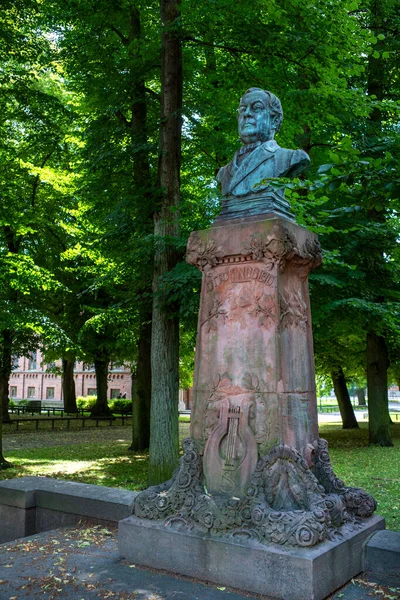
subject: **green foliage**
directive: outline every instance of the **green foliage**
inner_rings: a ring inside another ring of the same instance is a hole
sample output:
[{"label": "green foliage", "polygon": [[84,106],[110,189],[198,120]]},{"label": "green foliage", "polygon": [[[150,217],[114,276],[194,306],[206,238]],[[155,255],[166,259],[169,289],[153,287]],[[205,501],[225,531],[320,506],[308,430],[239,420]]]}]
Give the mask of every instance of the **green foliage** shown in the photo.
[{"label": "green foliage", "polygon": [[[397,373],[399,351],[399,200],[400,182],[398,42],[399,12],[393,0],[381,4],[377,14],[368,3],[295,0],[287,2],[183,1],[179,28],[184,40],[184,99],[180,206],[173,214],[179,216],[180,236],[154,237],[151,217],[163,198],[157,184],[160,113],[160,21],[158,4],[80,0],[47,2],[6,0],[0,15],[0,62],[3,93],[0,98],[0,321],[0,351],[7,358],[0,365],[4,378],[8,376],[11,354],[22,355],[42,344],[47,361],[57,358],[137,361],[141,323],[151,320],[153,253],[160,245],[177,253],[181,260],[160,281],[159,296],[168,312],[181,320],[180,378],[182,387],[191,386],[201,273],[184,262],[184,249],[190,230],[207,228],[219,211],[219,194],[215,182],[216,171],[229,160],[238,146],[235,113],[240,95],[254,84],[276,92],[282,101],[286,116],[277,140],[283,147],[303,147],[313,159],[308,179],[291,182],[287,193],[299,223],[320,234],[325,264],[310,279],[317,371],[325,386],[331,367],[340,364],[350,380],[365,378],[365,333],[371,326],[388,341],[393,373]],[[382,90],[376,85],[376,75],[381,74]]]},{"label": "green foliage", "polygon": [[120,399],[115,399],[108,401],[108,405],[112,411],[131,411],[132,409],[132,400],[127,398],[122,398]]},{"label": "green foliage", "polygon": [[77,408],[79,409],[83,409],[88,411],[92,409],[95,405],[97,400],[97,396],[96,395],[93,395],[89,396],[78,396],[76,399]]},{"label": "green foliage", "polygon": [[[128,411],[132,409],[132,400],[127,398],[117,398],[115,399],[108,400],[108,404],[109,408],[113,411]],[[78,409],[83,409],[89,411],[94,407],[97,401],[97,396],[95,395],[85,396],[78,396],[76,399]]]}]

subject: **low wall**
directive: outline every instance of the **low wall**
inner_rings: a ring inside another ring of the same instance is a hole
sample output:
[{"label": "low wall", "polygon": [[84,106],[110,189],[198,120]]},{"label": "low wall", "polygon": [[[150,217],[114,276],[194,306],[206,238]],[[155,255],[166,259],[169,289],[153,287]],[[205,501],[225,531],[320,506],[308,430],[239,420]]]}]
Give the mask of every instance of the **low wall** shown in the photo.
[{"label": "low wall", "polygon": [[89,518],[97,522],[111,522],[116,523],[132,514],[136,492],[121,489],[78,483],[43,477],[23,477],[0,482],[0,543],[6,542],[63,526],[76,524],[83,518]]}]

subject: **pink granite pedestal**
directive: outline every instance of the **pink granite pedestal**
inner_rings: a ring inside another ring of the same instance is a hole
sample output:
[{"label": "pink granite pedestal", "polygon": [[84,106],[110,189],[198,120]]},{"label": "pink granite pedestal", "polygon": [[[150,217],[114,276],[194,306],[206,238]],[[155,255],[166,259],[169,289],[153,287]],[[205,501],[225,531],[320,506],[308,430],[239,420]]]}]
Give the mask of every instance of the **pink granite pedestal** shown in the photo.
[{"label": "pink granite pedestal", "polygon": [[[204,470],[209,491],[230,493],[241,496],[248,485],[258,459],[278,444],[287,444],[306,456],[307,448],[318,436],[318,429],[311,322],[307,277],[311,269],[321,264],[320,246],[315,235],[283,218],[271,218],[265,220],[226,225],[192,233],[188,246],[187,260],[203,271],[203,276],[196,348],[196,362],[190,436],[204,446]],[[238,410],[243,420],[239,424],[235,447],[237,468],[225,469],[227,434],[234,417],[228,418],[229,408]]]}]

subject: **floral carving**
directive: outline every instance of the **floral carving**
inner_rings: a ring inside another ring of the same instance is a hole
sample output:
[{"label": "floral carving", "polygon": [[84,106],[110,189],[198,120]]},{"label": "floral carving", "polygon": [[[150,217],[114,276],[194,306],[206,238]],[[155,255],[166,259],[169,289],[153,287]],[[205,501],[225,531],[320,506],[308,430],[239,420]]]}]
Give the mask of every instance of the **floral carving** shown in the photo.
[{"label": "floral carving", "polygon": [[301,254],[304,258],[308,258],[310,260],[313,267],[314,268],[320,265],[322,261],[321,245],[318,239],[313,239],[307,238],[303,246]]},{"label": "floral carving", "polygon": [[272,543],[289,546],[309,547],[342,532],[336,528],[345,527],[358,528],[360,517],[369,517],[375,508],[375,501],[362,490],[346,487],[334,474],[330,464],[326,440],[317,440],[313,445],[314,473],[297,450],[285,445],[278,445],[258,461],[245,495],[241,499],[221,494],[209,495],[204,488],[202,464],[199,445],[193,439],[185,439],[183,443],[184,454],[180,460],[180,464],[171,480],[158,486],[149,488],[136,496],[134,513],[137,517],[162,520],[166,527],[194,529],[216,535],[242,539],[256,539],[263,543]]},{"label": "floral carving", "polygon": [[207,324],[207,333],[218,330],[218,321],[222,322],[223,325],[227,317],[228,311],[224,306],[224,302],[218,299],[217,295],[215,295],[212,308],[208,312],[207,317],[201,324],[201,326]]},{"label": "floral carving", "polygon": [[187,250],[186,259],[189,264],[192,264],[204,272],[209,271],[218,264],[218,259],[222,258],[224,254],[221,247],[217,246],[217,242],[213,239],[209,239],[205,242],[201,242],[197,234],[192,234],[189,240]]},{"label": "floral carving", "polygon": [[283,225],[274,226],[272,233],[265,238],[260,234],[254,234],[251,240],[243,249],[241,253],[244,256],[251,256],[252,260],[263,261],[268,270],[272,270],[276,264],[281,272],[284,270],[287,260],[291,259],[297,250],[296,241],[292,233]]},{"label": "floral carving", "polygon": [[303,299],[299,290],[288,292],[280,295],[280,323],[283,329],[290,326],[297,327],[305,329],[308,321],[307,310],[307,304]]},{"label": "floral carving", "polygon": [[258,317],[258,326],[268,329],[275,323],[276,319],[276,309],[275,300],[273,296],[264,294],[255,299],[255,308],[249,312],[250,315],[256,318]]},{"label": "floral carving", "polygon": [[356,517],[365,518],[371,516],[376,509],[376,502],[372,496],[360,488],[346,487],[344,483],[335,474],[332,467],[328,451],[328,444],[326,440],[320,438],[313,443],[314,450],[313,459],[314,467],[313,469],[316,476],[323,486],[326,492],[331,495],[334,494],[339,496],[348,512]]},{"label": "floral carving", "polygon": [[[311,546],[326,538],[329,518],[316,480],[297,451],[286,446],[279,446],[258,462],[246,495],[242,499],[221,495],[208,496],[201,483],[203,478],[202,465],[199,449],[194,440],[188,439],[183,442],[184,454],[180,461],[180,465],[171,480],[159,486],[149,488],[137,496],[135,501],[134,512],[137,517],[152,519],[162,519],[167,527],[180,527],[195,528],[201,531],[244,539],[257,539],[264,542],[306,547]],[[309,503],[306,510],[276,510],[267,503],[266,494],[270,491],[269,471],[278,460],[291,462],[290,468],[296,472],[307,487]]]},{"label": "floral carving", "polygon": [[274,226],[271,234],[266,237],[259,233],[253,235],[249,243],[245,245],[241,253],[245,257],[249,256],[254,260],[260,261],[264,262],[268,270],[272,270],[276,264],[280,272],[283,272],[288,261],[293,261],[296,265],[311,268],[315,268],[321,264],[321,246],[317,238],[307,238],[301,248],[298,248],[295,236],[285,225],[280,224]]}]

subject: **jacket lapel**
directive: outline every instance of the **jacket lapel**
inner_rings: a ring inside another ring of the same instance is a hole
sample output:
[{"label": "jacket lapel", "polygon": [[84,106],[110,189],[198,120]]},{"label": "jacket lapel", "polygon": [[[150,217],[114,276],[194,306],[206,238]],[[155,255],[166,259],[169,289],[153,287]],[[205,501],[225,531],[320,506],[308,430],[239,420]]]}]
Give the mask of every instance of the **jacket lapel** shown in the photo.
[{"label": "jacket lapel", "polygon": [[[279,147],[275,140],[266,142],[254,150],[245,157],[240,165],[234,173],[231,180],[230,188],[230,192],[233,193],[235,187],[237,187],[241,181],[254,171],[264,162],[271,158]],[[235,154],[234,161],[236,165],[237,156]]]}]

